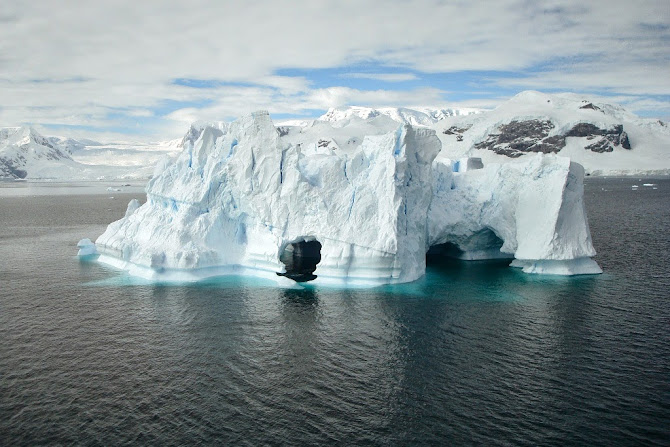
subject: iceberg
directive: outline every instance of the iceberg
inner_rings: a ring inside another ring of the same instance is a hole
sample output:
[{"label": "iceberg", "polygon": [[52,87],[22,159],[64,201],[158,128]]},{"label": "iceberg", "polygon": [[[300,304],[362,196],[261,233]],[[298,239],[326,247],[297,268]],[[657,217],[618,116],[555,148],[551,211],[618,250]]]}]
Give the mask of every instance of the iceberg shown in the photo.
[{"label": "iceberg", "polygon": [[85,257],[94,255],[97,253],[95,244],[88,238],[85,238],[80,240],[77,244],[78,250],[77,256],[81,257]]},{"label": "iceberg", "polygon": [[352,116],[342,121],[314,121],[304,127],[290,126],[275,127],[267,112],[256,112],[230,123],[194,124],[183,141],[184,149],[175,160],[158,165],[146,189],[147,203],[132,202],[123,218],[110,224],[94,244],[100,261],[149,279],[182,281],[227,274],[247,274],[285,282],[311,280],[318,284],[375,285],[415,281],[425,273],[427,251],[471,259],[510,258],[526,272],[563,275],[599,273],[583,202],[583,167],[563,157],[539,154],[510,163],[485,165],[478,159],[451,160],[440,155],[442,146],[434,130],[397,122],[383,115],[364,118]]}]

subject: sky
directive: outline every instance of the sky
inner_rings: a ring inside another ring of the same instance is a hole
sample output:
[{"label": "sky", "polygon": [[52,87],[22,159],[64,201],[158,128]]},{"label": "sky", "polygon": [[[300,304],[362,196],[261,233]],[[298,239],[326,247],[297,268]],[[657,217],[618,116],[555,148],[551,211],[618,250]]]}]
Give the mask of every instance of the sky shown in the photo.
[{"label": "sky", "polygon": [[0,10],[0,127],[31,124],[46,134],[93,138],[103,141],[152,141],[176,138],[184,134],[190,122],[197,120],[228,120],[255,110],[268,110],[274,119],[315,118],[330,108],[350,105],[408,107],[416,106],[492,108],[521,91],[530,89],[548,92],[574,92],[603,97],[602,101],[618,103],[643,117],[670,118],[670,0],[563,0],[375,1],[283,0],[245,2],[224,0],[157,0],[59,1],[3,0]]}]

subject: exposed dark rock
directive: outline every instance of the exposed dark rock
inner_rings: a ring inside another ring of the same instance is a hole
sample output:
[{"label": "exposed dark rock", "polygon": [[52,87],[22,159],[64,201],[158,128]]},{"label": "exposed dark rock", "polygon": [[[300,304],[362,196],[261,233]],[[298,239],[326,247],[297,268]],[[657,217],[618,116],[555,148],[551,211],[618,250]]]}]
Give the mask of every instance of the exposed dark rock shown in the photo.
[{"label": "exposed dark rock", "polygon": [[619,137],[619,142],[622,147],[629,150],[632,149],[627,133],[622,131],[622,132]]},{"label": "exposed dark rock", "polygon": [[444,130],[442,134],[449,135],[461,135],[471,127],[469,124],[468,126],[462,127],[452,126],[449,128]]},{"label": "exposed dark rock", "polygon": [[594,143],[587,145],[585,149],[597,152],[612,152],[615,146],[621,146],[626,149],[631,149],[631,145],[627,133],[623,131],[623,125],[615,125],[611,128],[607,129],[600,128],[590,123],[578,123],[565,135],[572,137],[585,137],[590,140],[600,136],[601,138]]},{"label": "exposed dark rock", "polygon": [[505,125],[499,127],[500,134],[490,134],[487,139],[474,146],[479,149],[489,149],[499,154],[514,158],[521,156],[525,153],[532,152],[554,153],[560,151],[565,145],[565,138],[562,136],[555,136],[549,137],[548,134],[554,127],[553,123],[548,120],[527,120],[523,121],[513,121]]},{"label": "exposed dark rock", "polygon": [[16,168],[12,162],[12,161],[2,157],[0,157],[0,177],[9,178],[22,179],[27,176],[27,172],[23,170]]},{"label": "exposed dark rock", "polygon": [[612,152],[614,149],[609,140],[602,138],[596,142],[586,146],[584,149],[599,153],[608,152]]},{"label": "exposed dark rock", "polygon": [[556,153],[560,151],[565,145],[565,137],[560,135],[556,135],[554,136],[545,138],[545,139],[530,148],[533,152],[552,153]]},{"label": "exposed dark rock", "polygon": [[289,134],[290,130],[290,127],[286,126],[278,126],[276,128],[280,137],[282,137]]},{"label": "exposed dark rock", "polygon": [[565,137],[589,137],[597,135],[603,135],[603,130],[590,123],[577,123],[571,130],[566,133]]},{"label": "exposed dark rock", "polygon": [[590,123],[577,123],[565,136],[585,137],[594,136],[603,136],[614,135],[619,136],[623,131],[623,125],[615,125],[611,128],[607,129],[602,129]]},{"label": "exposed dark rock", "polygon": [[556,146],[561,148],[565,146],[565,136],[561,135],[556,135],[549,137],[545,138],[542,142],[544,144]]},{"label": "exposed dark rock", "polygon": [[588,109],[597,110],[601,110],[600,108],[591,103],[588,103],[580,107],[580,109]]},{"label": "exposed dark rock", "polygon": [[566,145],[566,137],[579,137],[594,141],[584,148],[598,153],[614,151],[614,147],[621,145],[624,149],[631,149],[631,144],[627,134],[623,130],[623,125],[615,125],[610,128],[601,128],[591,123],[578,123],[563,135],[548,136],[550,131],[554,128],[554,124],[548,120],[527,120],[523,121],[513,121],[498,128],[499,133],[490,133],[485,140],[474,145],[478,149],[486,149],[491,150],[499,154],[514,158],[530,152],[557,153]]},{"label": "exposed dark rock", "polygon": [[522,141],[513,141],[509,143],[509,147],[512,149],[520,151],[526,151],[535,144],[534,141],[530,140],[526,140]]},{"label": "exposed dark rock", "polygon": [[500,134],[498,140],[499,143],[510,142],[525,138],[543,138],[547,136],[549,132],[554,126],[552,122],[548,120],[541,121],[539,120],[528,120],[524,121],[514,121],[500,127]]}]

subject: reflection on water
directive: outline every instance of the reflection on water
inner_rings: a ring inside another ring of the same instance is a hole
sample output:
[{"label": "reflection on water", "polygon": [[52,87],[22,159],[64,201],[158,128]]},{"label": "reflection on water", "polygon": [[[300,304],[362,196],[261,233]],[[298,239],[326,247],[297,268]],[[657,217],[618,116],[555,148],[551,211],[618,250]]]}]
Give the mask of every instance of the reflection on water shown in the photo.
[{"label": "reflection on water", "polygon": [[[113,196],[131,194],[143,196],[144,194],[146,182],[142,180],[138,181],[118,181],[114,182],[106,181],[85,181],[72,183],[48,181],[0,181],[0,197],[59,196],[88,195]],[[109,188],[115,189],[112,191],[107,189]]]},{"label": "reflection on water", "polygon": [[[467,263],[448,260],[430,265],[426,276],[415,283],[367,289],[338,289],[310,286],[282,289],[252,278],[226,277],[185,285],[149,283],[74,257],[76,240],[101,234],[106,223],[123,214],[128,197],[118,203],[85,196],[1,201],[0,239],[0,280],[0,430],[4,444],[272,444],[414,445],[419,444],[530,444],[534,445],[661,444],[668,439],[670,347],[668,291],[668,197],[611,197],[599,189],[586,191],[594,240],[605,275],[574,278],[528,276],[501,263]],[[628,224],[627,208],[648,216],[634,227]],[[634,248],[645,243],[645,254]]]}]

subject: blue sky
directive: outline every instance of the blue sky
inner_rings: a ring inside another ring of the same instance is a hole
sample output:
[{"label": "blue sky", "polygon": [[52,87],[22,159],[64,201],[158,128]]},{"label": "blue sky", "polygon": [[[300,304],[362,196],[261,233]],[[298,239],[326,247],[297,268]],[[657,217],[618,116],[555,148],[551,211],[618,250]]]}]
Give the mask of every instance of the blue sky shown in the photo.
[{"label": "blue sky", "polygon": [[49,133],[112,140],[153,140],[179,137],[193,120],[227,120],[254,110],[267,109],[275,119],[316,117],[331,107],[366,106],[493,107],[526,88],[550,92],[573,91],[622,105],[641,116],[670,118],[670,7],[667,1],[642,0],[638,1],[506,0],[468,2],[459,0],[383,1],[261,1],[246,4],[205,0],[186,2],[148,0],[103,2],[9,0],[0,11],[0,126],[31,124]]}]

